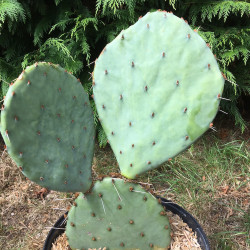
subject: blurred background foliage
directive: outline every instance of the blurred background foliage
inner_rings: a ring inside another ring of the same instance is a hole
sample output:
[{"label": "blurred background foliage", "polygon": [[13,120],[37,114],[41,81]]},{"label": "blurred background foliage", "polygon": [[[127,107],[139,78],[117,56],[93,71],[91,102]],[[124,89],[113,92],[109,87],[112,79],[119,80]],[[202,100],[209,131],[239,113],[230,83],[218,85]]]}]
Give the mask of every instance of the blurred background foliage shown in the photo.
[{"label": "blurred background foliage", "polygon": [[[171,11],[176,15],[187,20],[194,30],[195,28],[209,45],[216,56],[222,72],[228,80],[225,85],[224,97],[232,100],[221,102],[221,109],[228,112],[243,132],[246,127],[247,104],[249,104],[250,84],[250,65],[249,61],[250,47],[250,3],[246,1],[233,1],[223,0],[219,1],[203,0],[98,0],[94,1],[80,0],[0,0],[0,95],[1,101],[9,86],[25,67],[37,61],[46,61],[61,65],[80,79],[86,91],[92,96],[91,72],[93,71],[94,61],[98,56],[107,43],[111,42],[122,30],[127,28],[148,12],[159,9]],[[99,146],[105,147],[107,140],[98,120],[98,116],[92,98],[90,97],[95,116],[95,122],[98,133]]]}]

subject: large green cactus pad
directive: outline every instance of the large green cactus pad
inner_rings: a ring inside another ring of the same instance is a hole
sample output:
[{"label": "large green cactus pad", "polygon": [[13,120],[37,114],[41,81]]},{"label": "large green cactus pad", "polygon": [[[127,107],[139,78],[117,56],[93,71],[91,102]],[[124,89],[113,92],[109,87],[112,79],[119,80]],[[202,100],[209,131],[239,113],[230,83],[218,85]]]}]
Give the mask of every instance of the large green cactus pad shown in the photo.
[{"label": "large green cactus pad", "polygon": [[7,147],[8,152],[22,171],[24,175],[38,184],[47,188],[59,191],[79,191],[86,192],[90,187],[92,182],[91,177],[91,169],[94,146],[94,131],[93,116],[88,97],[79,81],[69,73],[60,67],[49,63],[38,63],[27,68],[10,87],[7,93],[1,113],[1,132]]},{"label": "large green cactus pad", "polygon": [[190,145],[208,129],[218,110],[220,98],[224,84],[224,79],[217,64],[215,57],[205,42],[184,20],[164,11],[152,12],[139,19],[134,25],[120,33],[117,38],[107,45],[95,63],[94,76],[94,98],[102,125],[118,161],[122,174],[128,178],[133,178],[137,175],[158,166],[165,161],[175,156]]},{"label": "large green cactus pad", "polygon": [[125,183],[122,179],[105,178],[103,181],[97,181],[90,194],[84,195],[80,194],[69,211],[66,232],[70,246],[73,248],[80,249],[107,247],[108,250],[116,250],[120,249],[135,250],[166,249],[170,243],[170,228],[168,219],[165,215],[165,211],[156,198],[146,191],[138,184]]}]

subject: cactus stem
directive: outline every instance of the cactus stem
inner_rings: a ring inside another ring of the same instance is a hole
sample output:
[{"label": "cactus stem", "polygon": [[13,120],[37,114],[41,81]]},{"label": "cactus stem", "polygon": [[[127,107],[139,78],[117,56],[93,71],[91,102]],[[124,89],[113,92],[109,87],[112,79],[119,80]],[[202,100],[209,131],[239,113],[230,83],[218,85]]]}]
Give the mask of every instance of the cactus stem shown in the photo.
[{"label": "cactus stem", "polygon": [[113,183],[113,179],[112,178],[112,183],[117,193],[119,200],[122,201],[122,199],[116,187],[114,181]]}]

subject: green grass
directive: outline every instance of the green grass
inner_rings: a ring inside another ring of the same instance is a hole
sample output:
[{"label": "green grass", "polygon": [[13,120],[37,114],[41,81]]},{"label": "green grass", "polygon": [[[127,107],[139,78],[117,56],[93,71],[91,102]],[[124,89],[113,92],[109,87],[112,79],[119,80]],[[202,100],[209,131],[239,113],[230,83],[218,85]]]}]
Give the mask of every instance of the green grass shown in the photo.
[{"label": "green grass", "polygon": [[[246,202],[247,196],[246,190],[249,179],[249,163],[248,143],[241,139],[233,140],[229,142],[218,139],[213,133],[209,132],[187,150],[169,162],[163,164],[158,168],[147,173],[139,177],[137,181],[151,183],[157,194],[165,197],[174,201],[188,210],[195,216],[203,227],[211,241],[212,249],[244,249],[249,243],[249,215]],[[112,172],[118,172],[119,170],[117,163],[111,149],[100,149],[96,155],[95,162],[96,170],[97,174],[105,174],[109,175]]]}]

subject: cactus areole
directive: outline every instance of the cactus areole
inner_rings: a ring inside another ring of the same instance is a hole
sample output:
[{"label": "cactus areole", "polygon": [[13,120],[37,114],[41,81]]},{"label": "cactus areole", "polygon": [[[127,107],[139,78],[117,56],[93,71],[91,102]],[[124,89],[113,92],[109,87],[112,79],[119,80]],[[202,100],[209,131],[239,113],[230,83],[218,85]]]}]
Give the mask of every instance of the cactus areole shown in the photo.
[{"label": "cactus areole", "polygon": [[128,178],[134,178],[139,174],[157,167],[162,163],[178,154],[189,146],[208,129],[218,110],[220,100],[217,96],[222,94],[224,83],[224,79],[217,64],[215,57],[206,43],[184,20],[164,11],[157,11],[146,15],[138,20],[134,25],[123,31],[109,44],[105,48],[95,63],[93,85],[94,98],[99,116],[109,141],[118,161],[122,174]]},{"label": "cactus areole", "polygon": [[36,63],[25,70],[10,87],[7,93],[4,103],[4,108],[1,113],[1,132],[9,153],[25,176],[40,185],[50,189],[67,192],[68,191],[74,192],[79,191],[85,192],[89,189],[92,183],[91,176],[91,169],[94,147],[94,129],[93,116],[88,97],[81,84],[76,78],[59,66],[48,63]]}]

